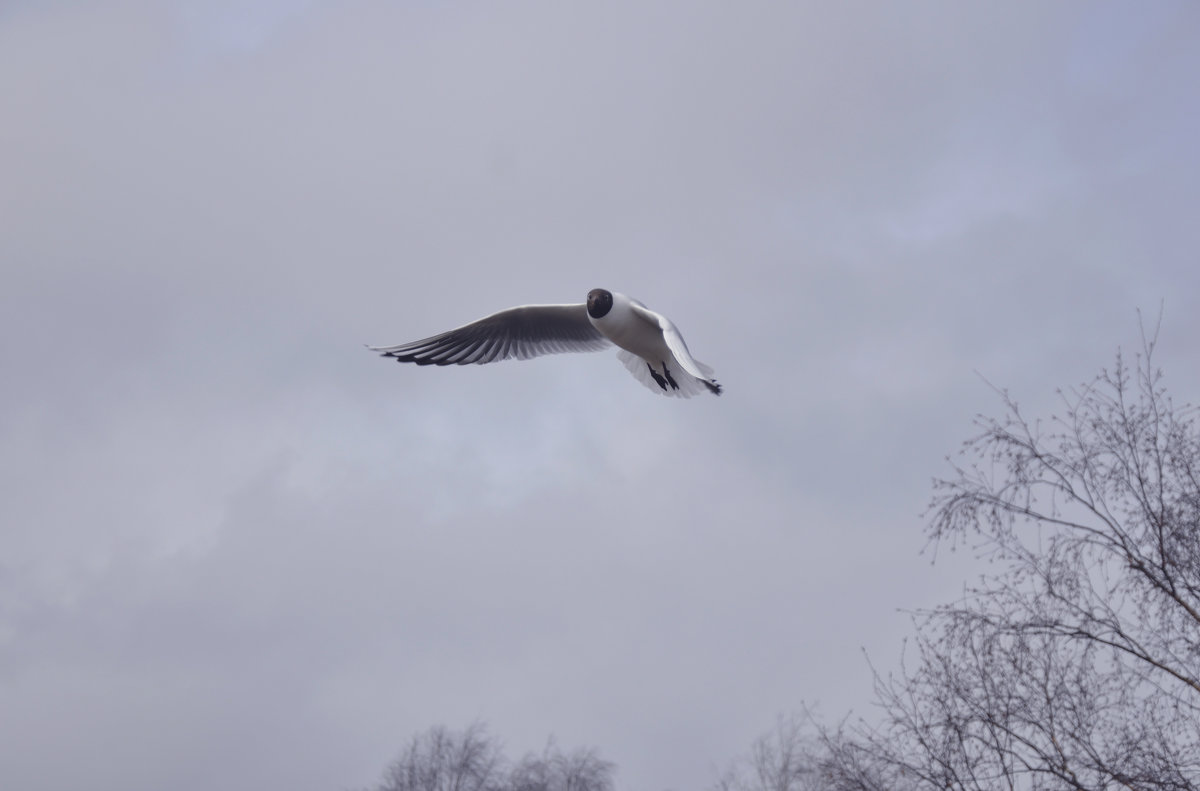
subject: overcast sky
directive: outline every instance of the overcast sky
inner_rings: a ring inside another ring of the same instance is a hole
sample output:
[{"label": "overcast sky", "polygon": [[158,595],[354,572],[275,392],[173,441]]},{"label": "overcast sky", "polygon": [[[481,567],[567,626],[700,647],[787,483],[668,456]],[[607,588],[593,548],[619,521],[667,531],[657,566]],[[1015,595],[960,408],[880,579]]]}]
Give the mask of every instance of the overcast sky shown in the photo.
[{"label": "overcast sky", "polygon": [[[561,746],[591,745],[617,764],[621,790],[701,789],[780,714],[814,702],[831,718],[870,708],[870,668],[893,668],[909,621],[897,608],[937,604],[958,592],[970,563],[920,554],[930,482],[997,398],[981,378],[1009,389],[1034,416],[1055,409],[1054,387],[1080,383],[1138,344],[1137,312],[1164,313],[1159,359],[1177,401],[1200,401],[1196,341],[1200,336],[1200,6],[1192,2],[924,3],[123,1],[11,0],[0,9],[0,788],[104,791],[330,791],[372,783],[414,731],[484,719],[517,756],[555,734]],[[623,291],[671,317],[727,390],[721,398],[663,399],[636,382],[610,352],[449,369],[395,365],[362,348],[423,337],[517,303],[581,301],[593,286]]]}]

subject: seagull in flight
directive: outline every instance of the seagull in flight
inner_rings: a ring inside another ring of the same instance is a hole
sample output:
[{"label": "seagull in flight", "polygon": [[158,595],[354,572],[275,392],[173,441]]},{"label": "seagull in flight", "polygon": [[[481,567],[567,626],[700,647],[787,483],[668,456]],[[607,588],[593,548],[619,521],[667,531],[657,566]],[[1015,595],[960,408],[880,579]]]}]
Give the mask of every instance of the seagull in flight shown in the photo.
[{"label": "seagull in flight", "polygon": [[367,347],[395,360],[419,365],[484,364],[512,358],[527,359],[545,354],[598,351],[615,344],[619,348],[617,356],[635,378],[653,390],[669,396],[690,397],[706,390],[718,396],[723,390],[713,377],[712,368],[693,359],[680,333],[669,319],[623,294],[602,289],[590,290],[586,303],[568,304],[526,305],[506,309],[457,328],[417,341],[391,346]]}]

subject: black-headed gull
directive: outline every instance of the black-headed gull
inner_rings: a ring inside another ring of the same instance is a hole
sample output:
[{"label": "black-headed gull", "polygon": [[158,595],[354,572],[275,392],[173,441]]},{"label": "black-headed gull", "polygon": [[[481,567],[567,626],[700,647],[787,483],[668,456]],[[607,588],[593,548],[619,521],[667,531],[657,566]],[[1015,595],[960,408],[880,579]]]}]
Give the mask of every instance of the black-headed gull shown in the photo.
[{"label": "black-headed gull", "polygon": [[614,344],[619,347],[618,357],[639,381],[659,393],[686,398],[706,390],[718,396],[723,389],[712,377],[712,368],[693,359],[680,333],[669,319],[622,294],[602,289],[590,290],[586,303],[519,306],[498,312],[460,327],[416,342],[369,348],[401,362],[411,362],[419,365],[484,364],[512,358],[525,359],[551,353],[597,351]]}]

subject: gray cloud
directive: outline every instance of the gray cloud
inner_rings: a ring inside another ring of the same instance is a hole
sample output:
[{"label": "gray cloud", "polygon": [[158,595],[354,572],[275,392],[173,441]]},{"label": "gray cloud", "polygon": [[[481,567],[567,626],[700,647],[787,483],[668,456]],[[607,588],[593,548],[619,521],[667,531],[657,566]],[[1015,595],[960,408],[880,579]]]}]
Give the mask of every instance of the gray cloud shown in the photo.
[{"label": "gray cloud", "polygon": [[[1197,13],[1191,5],[931,6],[631,3],[567,8],[555,4],[207,3],[12,4],[0,16],[0,136],[0,364],[0,475],[6,486],[0,509],[0,786],[54,788],[340,788],[370,782],[414,730],[485,717],[519,754],[555,732],[563,744],[596,744],[627,788],[700,788],[780,712],[816,699],[834,716],[869,699],[861,646],[886,666],[908,626],[896,607],[929,604],[956,593],[969,561],[918,557],[929,480],[995,398],[975,373],[1011,389],[1034,413],[1055,408],[1053,388],[1084,380],[1136,338],[1136,309],[1166,308],[1160,360],[1179,399],[1195,391],[1197,200]],[[520,302],[579,300],[594,285],[622,289],[670,315],[727,388],[725,397],[680,402],[652,397],[608,354],[436,372],[376,360],[360,344],[406,341]]]}]

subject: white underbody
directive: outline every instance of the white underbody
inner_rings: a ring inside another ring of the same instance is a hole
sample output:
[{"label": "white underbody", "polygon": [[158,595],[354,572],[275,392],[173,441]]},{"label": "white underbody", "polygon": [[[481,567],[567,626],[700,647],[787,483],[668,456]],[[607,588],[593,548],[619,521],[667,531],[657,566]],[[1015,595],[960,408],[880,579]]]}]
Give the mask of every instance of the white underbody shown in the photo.
[{"label": "white underbody", "polygon": [[[679,333],[669,319],[648,309],[640,302],[614,292],[613,305],[609,312],[599,319],[589,316],[592,325],[607,338],[621,349],[618,356],[636,378],[650,388],[681,397],[689,397],[710,388],[704,383],[712,380],[712,370],[692,357]],[[665,387],[655,378],[655,374],[675,383]]]}]

